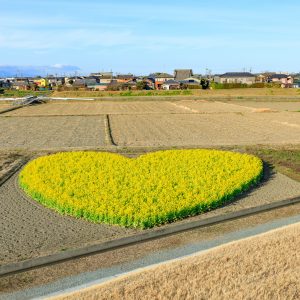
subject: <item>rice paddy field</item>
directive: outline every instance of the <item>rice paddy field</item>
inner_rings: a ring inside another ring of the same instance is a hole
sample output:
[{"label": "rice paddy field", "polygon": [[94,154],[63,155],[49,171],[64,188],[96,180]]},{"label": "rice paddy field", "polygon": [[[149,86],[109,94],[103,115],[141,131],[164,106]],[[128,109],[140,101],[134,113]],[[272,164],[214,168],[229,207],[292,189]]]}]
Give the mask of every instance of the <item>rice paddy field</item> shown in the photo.
[{"label": "rice paddy field", "polygon": [[[20,149],[37,148],[37,149],[86,147],[92,149],[98,147],[105,146],[105,133],[109,132],[114,143],[120,147],[210,147],[242,145],[273,145],[300,144],[300,102],[241,102],[233,102],[209,101],[205,100],[157,101],[103,101],[51,102],[46,104],[29,106],[9,112],[0,115],[0,127],[4,129],[0,137],[0,148],[9,149],[16,148]],[[111,120],[107,129],[104,120],[107,115]]]}]

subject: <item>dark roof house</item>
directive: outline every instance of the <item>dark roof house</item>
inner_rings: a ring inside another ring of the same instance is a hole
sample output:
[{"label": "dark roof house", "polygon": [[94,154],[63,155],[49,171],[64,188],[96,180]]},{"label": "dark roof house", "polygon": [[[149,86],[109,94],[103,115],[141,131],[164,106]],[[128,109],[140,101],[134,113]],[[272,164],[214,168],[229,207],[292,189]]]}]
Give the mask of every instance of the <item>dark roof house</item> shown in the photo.
[{"label": "dark roof house", "polygon": [[166,73],[153,73],[155,74],[151,74],[150,73],[149,78],[174,78],[174,76],[170,74]]},{"label": "dark roof house", "polygon": [[179,80],[177,81],[183,80],[185,79],[193,76],[193,72],[192,69],[176,69],[174,72],[174,74],[175,80]]},{"label": "dark roof house", "polygon": [[251,77],[255,77],[255,75],[249,72],[229,72],[225,73],[219,76],[219,77],[224,78],[235,78],[239,77],[237,78],[248,77],[246,78]]},{"label": "dark roof house", "polygon": [[250,85],[255,83],[256,77],[255,75],[249,72],[228,72],[218,76],[214,76],[214,81],[215,83],[228,84],[246,84]]},{"label": "dark roof house", "polygon": [[269,78],[273,80],[274,79],[280,79],[278,80],[286,78],[289,76],[285,74],[272,74]]},{"label": "dark roof house", "polygon": [[116,76],[116,79],[129,80],[134,79],[134,75],[132,74],[120,74]]},{"label": "dark roof house", "polygon": [[179,82],[175,80],[172,79],[170,80],[165,81],[162,85],[162,88],[166,90],[179,89],[180,87],[180,82]]}]

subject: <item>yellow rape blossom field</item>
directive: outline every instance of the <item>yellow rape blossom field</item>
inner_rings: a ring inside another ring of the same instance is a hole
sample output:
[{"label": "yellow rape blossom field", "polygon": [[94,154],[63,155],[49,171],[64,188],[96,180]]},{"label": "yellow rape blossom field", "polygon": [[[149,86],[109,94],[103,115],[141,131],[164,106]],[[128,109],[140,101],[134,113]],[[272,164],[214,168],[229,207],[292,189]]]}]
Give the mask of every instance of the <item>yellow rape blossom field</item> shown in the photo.
[{"label": "yellow rape blossom field", "polygon": [[20,173],[19,182],[22,189],[31,197],[42,204],[59,212],[65,214],[99,223],[116,224],[127,227],[147,228],[195,215],[215,208],[229,201],[259,181],[263,172],[263,165],[260,159],[252,155],[223,151],[195,149],[197,150],[171,150],[155,152],[132,159],[116,154],[101,152],[65,152],[37,158],[26,165]]}]

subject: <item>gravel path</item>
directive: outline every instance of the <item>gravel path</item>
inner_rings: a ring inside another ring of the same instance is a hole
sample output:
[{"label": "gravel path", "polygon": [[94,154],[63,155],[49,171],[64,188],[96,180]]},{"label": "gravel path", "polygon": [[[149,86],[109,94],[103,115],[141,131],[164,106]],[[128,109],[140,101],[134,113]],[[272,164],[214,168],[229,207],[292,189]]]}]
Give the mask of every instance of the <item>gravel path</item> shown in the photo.
[{"label": "gravel path", "polygon": [[78,116],[76,117],[19,117],[15,118],[7,117],[0,117],[0,126],[1,130],[0,141],[0,149],[47,149],[63,147],[75,147],[86,146],[95,147],[105,145],[104,118],[103,116],[91,117],[82,117]]},{"label": "gravel path", "polygon": [[[121,237],[137,232],[137,230],[99,224],[95,224],[73,218],[60,215],[51,210],[46,208],[23,196],[17,186],[16,180],[17,176],[15,175],[0,187],[0,226],[2,230],[0,240],[0,250],[1,264],[5,264],[11,262],[53,253],[62,250],[94,243]],[[300,183],[294,181],[281,174],[275,174],[266,182],[242,197],[237,201],[220,209],[198,216],[188,219],[183,220],[180,222],[188,222],[195,219],[202,219],[238,210],[288,198],[300,195]]]}]

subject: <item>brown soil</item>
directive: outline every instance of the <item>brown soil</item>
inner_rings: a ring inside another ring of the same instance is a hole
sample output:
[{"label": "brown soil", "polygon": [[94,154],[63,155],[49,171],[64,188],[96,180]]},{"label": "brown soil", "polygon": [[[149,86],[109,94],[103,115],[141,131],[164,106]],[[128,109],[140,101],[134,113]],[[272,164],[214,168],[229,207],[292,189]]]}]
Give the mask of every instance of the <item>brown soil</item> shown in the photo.
[{"label": "brown soil", "polygon": [[264,101],[259,102],[239,101],[235,101],[234,104],[250,107],[255,108],[267,108],[271,110],[282,111],[299,111],[300,109],[300,101],[296,102],[283,101],[279,102],[270,102]]},{"label": "brown soil", "polygon": [[206,227],[198,228],[188,231],[158,239],[136,244],[126,247],[119,248],[111,251],[99,253],[89,256],[71,260],[41,268],[30,270],[26,272],[7,276],[0,279],[0,299],[2,295],[1,292],[6,293],[12,293],[18,290],[22,290],[55,282],[67,277],[83,274],[119,266],[134,263],[138,260],[140,261],[154,254],[174,249],[182,249],[187,245],[195,244],[204,242],[204,243],[221,238],[225,235],[245,229],[248,230],[257,226],[285,218],[289,218],[300,214],[300,204],[293,205],[253,215]]},{"label": "brown soil", "polygon": [[[15,175],[0,187],[0,225],[1,229],[0,250],[0,265],[40,256],[56,253],[64,250],[102,242],[130,235],[140,231],[132,229],[127,229],[117,226],[112,226],[100,224],[96,224],[66,216],[61,215],[52,210],[47,208],[24,196],[18,187],[17,180],[17,175]],[[278,201],[283,199],[296,197],[300,195],[300,183],[292,180],[280,174],[269,174],[266,172],[264,181],[257,187],[251,190],[243,195],[233,203],[209,212],[177,222],[177,224],[216,216],[223,215],[243,209]],[[171,226],[174,224],[168,224],[167,226]]]},{"label": "brown soil", "polygon": [[0,112],[7,109],[12,107],[12,105],[11,104],[3,103],[0,102]]},{"label": "brown soil", "polygon": [[26,197],[21,191],[18,186],[16,174],[0,187],[0,226],[1,230],[0,249],[0,265],[12,262],[28,259],[34,257],[51,254],[73,248],[105,241],[135,233],[135,229],[126,229],[122,227],[98,224],[71,217],[61,215],[53,210],[49,209]]},{"label": "brown soil", "polygon": [[9,112],[3,115],[10,116],[61,116],[92,115],[115,114],[156,113],[167,113],[181,112],[181,110],[171,105],[167,102],[150,101],[122,102],[113,101],[105,102],[98,102],[89,101],[85,102],[52,102],[41,105],[24,107],[24,108]]},{"label": "brown soil", "polygon": [[101,146],[105,145],[105,125],[103,116],[92,117],[82,117],[79,116],[75,117],[13,117],[0,117],[0,126],[1,130],[0,141],[0,149],[47,149],[63,147],[82,147],[86,146],[93,147]]},{"label": "brown soil", "polygon": [[296,144],[300,144],[300,122],[299,113],[278,112],[265,114],[259,113],[233,113],[189,114],[147,115],[111,115],[111,125],[113,138],[117,145],[124,146],[200,146],[250,145],[265,144],[283,144],[287,143]]},{"label": "brown soil", "polygon": [[[263,103],[264,108],[253,102],[224,103],[219,101],[211,101],[201,100],[197,101],[187,100],[172,102],[147,101],[125,102],[114,101],[90,102],[53,102],[45,104],[26,107],[4,114],[0,119],[0,125],[4,129],[4,134],[0,136],[0,144],[3,149],[21,148],[42,149],[65,147],[97,147],[105,145],[104,118],[106,114],[110,115],[111,132],[114,142],[119,146],[193,146],[208,147],[240,145],[295,144],[300,144],[300,118],[298,112],[283,111],[288,103],[276,103],[270,102],[270,108]],[[300,102],[289,102],[291,107],[296,107]],[[278,111],[273,113],[272,105],[277,107]]]},{"label": "brown soil", "polygon": [[55,297],[50,299],[153,299],[286,299],[300,299],[300,258],[299,253],[300,241],[299,237],[300,231],[300,223],[254,237],[228,244],[203,253],[141,270],[103,284],[98,285],[62,296]]}]

